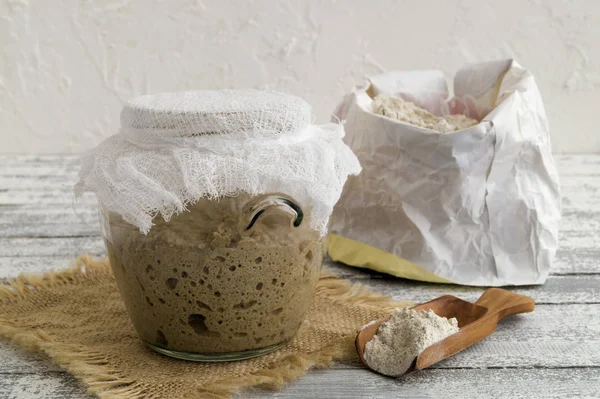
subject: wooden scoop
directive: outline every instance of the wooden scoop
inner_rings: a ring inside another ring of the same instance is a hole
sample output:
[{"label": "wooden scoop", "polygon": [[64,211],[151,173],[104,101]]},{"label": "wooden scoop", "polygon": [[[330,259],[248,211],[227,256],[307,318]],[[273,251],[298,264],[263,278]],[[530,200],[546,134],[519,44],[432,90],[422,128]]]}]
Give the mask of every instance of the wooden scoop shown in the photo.
[{"label": "wooden scoop", "polygon": [[[499,320],[506,316],[534,311],[535,304],[532,298],[497,288],[491,288],[486,290],[480,298],[474,304],[449,295],[443,296],[423,304],[412,307],[413,310],[432,310],[439,316],[449,318],[456,317],[460,331],[426,348],[415,360],[407,373],[426,368],[472,345],[493,333]],[[364,358],[365,345],[376,333],[379,326],[384,322],[390,320],[390,315],[365,326],[359,331],[355,343],[360,358],[364,364],[368,366]]]}]

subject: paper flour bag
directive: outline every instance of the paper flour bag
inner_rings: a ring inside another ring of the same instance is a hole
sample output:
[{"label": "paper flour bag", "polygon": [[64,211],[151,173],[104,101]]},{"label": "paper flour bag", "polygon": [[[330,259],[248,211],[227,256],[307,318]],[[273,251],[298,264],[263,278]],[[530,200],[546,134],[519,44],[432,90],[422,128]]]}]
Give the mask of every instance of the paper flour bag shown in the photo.
[{"label": "paper flour bag", "polygon": [[[514,61],[508,60],[468,66],[458,72],[454,80],[454,98],[449,100],[445,77],[438,71],[393,72],[371,78],[365,86],[355,88],[336,109],[335,116],[345,121],[347,142],[359,158],[363,169],[360,175],[349,180],[333,214],[329,250],[332,259],[351,265],[372,269],[401,277],[426,281],[489,286],[539,284],[546,280],[557,248],[557,236],[560,217],[560,197],[558,176],[552,155],[546,115],[539,91],[531,74]],[[462,114],[477,120],[471,128],[443,133],[373,113],[373,99],[381,95],[390,95],[410,101],[435,115]]]}]

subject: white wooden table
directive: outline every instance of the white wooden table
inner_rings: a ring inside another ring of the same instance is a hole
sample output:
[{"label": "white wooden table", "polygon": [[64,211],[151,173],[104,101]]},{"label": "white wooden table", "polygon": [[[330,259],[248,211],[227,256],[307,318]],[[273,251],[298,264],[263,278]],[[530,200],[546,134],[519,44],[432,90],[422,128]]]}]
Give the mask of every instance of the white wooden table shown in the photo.
[{"label": "white wooden table", "polygon": [[[538,302],[534,314],[512,317],[500,323],[496,334],[428,370],[417,373],[401,380],[388,379],[369,372],[358,364],[339,365],[331,369],[313,371],[284,390],[272,393],[259,390],[244,391],[238,397],[265,398],[489,398],[600,398],[600,156],[557,156],[564,196],[560,248],[552,275],[544,286],[515,288],[514,291],[532,296]],[[70,156],[20,156],[0,155],[0,280],[22,272],[37,272],[66,266],[75,255],[84,252],[99,256],[104,253],[97,216],[95,199],[91,194],[75,205],[78,216],[72,209],[72,185],[77,175],[77,158]],[[85,392],[72,377],[42,357],[29,354],[0,340],[0,398],[83,398]],[[362,282],[399,300],[425,301],[443,294],[451,293],[468,300],[475,300],[483,289],[417,283],[330,264],[329,269],[349,279]]]}]

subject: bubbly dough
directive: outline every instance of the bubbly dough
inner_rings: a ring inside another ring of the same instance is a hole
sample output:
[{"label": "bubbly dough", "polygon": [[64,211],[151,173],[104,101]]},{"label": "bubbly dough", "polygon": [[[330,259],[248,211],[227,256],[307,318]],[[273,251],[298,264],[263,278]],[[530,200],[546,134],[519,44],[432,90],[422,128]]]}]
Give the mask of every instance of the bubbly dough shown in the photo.
[{"label": "bubbly dough", "polygon": [[110,236],[105,240],[116,279],[132,321],[142,340],[166,349],[194,353],[210,353],[233,352],[265,347],[283,342],[294,336],[311,304],[323,257],[323,247],[318,234],[309,228],[307,221],[298,227],[291,227],[289,216],[276,211],[263,214],[252,228],[246,231],[247,223],[244,206],[254,199],[248,195],[214,201],[201,200],[190,209],[167,222],[158,217],[148,235],[143,235],[134,227],[123,222],[114,214],[110,216]]}]

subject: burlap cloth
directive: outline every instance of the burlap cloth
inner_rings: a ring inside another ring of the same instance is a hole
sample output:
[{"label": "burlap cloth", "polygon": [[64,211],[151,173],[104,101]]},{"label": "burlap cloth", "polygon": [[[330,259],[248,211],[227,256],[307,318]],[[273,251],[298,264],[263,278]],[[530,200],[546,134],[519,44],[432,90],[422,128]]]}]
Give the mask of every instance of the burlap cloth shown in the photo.
[{"label": "burlap cloth", "polygon": [[331,365],[334,360],[356,357],[353,341],[357,331],[363,324],[383,316],[401,304],[391,302],[390,298],[372,294],[363,287],[326,275],[319,280],[315,298],[304,324],[294,339],[281,349],[265,356],[244,361],[212,364],[188,362],[159,355],[144,346],[138,338],[130,322],[117,288],[107,260],[95,260],[82,255],[69,270],[36,276],[20,276],[6,286],[0,286],[0,335],[25,348],[48,355],[55,363],[67,370],[80,380],[90,392],[101,398],[162,398],[228,398],[234,390],[250,386],[259,386],[267,388],[282,388],[286,382],[302,377],[309,368]]}]

